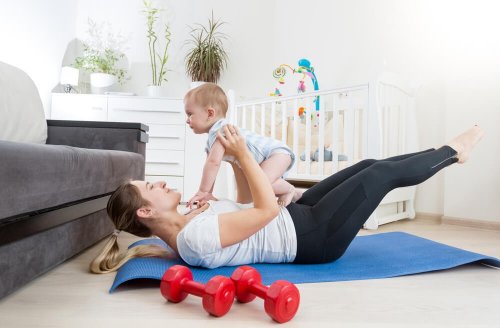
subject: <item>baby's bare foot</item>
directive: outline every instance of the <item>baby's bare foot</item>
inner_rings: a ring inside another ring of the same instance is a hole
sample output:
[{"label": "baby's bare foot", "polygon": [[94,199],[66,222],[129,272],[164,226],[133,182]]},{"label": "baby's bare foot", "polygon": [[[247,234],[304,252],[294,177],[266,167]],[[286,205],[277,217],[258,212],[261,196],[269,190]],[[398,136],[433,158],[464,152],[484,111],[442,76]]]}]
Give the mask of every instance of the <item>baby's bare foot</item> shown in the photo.
[{"label": "baby's bare foot", "polygon": [[298,189],[295,189],[293,199],[292,197],[292,202],[296,202],[298,200],[302,197],[303,191]]},{"label": "baby's bare foot", "polygon": [[291,191],[286,194],[280,195],[279,194],[278,201],[278,205],[285,207],[291,203],[293,198],[294,198],[295,192],[295,191],[293,188]]},{"label": "baby's bare foot", "polygon": [[447,145],[454,149],[457,153],[458,163],[463,163],[467,161],[470,153],[477,143],[483,138],[484,132],[480,127],[476,125],[456,137],[450,141]]}]

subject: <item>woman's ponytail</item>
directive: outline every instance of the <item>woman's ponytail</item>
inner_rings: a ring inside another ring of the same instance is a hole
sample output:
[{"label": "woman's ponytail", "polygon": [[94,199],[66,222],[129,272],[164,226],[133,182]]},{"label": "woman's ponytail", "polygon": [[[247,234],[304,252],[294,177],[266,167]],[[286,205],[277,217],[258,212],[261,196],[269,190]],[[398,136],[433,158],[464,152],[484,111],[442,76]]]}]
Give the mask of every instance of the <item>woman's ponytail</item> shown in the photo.
[{"label": "woman's ponytail", "polygon": [[112,234],[102,250],[90,264],[90,272],[99,274],[108,273],[116,271],[130,259],[138,257],[154,257],[170,259],[175,257],[176,255],[168,251],[164,248],[158,245],[141,245],[133,247],[121,254],[117,240],[117,234]]}]

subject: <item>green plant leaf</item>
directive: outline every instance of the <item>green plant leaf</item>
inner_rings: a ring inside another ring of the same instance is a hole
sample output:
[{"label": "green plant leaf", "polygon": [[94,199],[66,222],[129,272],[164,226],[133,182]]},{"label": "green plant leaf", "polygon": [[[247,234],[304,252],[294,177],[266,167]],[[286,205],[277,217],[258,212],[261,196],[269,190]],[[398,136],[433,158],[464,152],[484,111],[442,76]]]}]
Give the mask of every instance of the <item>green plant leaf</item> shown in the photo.
[{"label": "green plant leaf", "polygon": [[165,23],[163,37],[165,41],[165,46],[162,52],[158,52],[156,48],[157,42],[159,39],[155,31],[155,26],[160,17],[160,13],[164,10],[154,7],[151,1],[145,0],[143,1],[144,9],[142,12],[146,15],[146,23],[149,53],[152,77],[152,85],[160,86],[162,82],[166,80],[165,76],[167,71],[165,68],[168,61],[168,50],[171,40],[171,33],[169,25]]},{"label": "green plant leaf", "polygon": [[197,24],[190,30],[190,39],[185,42],[191,47],[186,56],[185,61],[186,71],[193,81],[203,81],[216,83],[219,79],[223,70],[226,68],[228,55],[223,46],[223,40],[227,40],[227,35],[219,31],[220,27],[226,23],[219,20],[215,20],[212,11],[212,16],[208,20],[208,25]]}]

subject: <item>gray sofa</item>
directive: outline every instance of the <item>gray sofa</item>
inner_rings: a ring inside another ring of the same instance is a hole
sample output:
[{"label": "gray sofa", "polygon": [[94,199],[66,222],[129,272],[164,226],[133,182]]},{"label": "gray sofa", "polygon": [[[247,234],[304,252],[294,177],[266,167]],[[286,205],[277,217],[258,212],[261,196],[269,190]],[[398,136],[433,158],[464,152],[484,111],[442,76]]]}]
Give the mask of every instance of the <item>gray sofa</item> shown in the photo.
[{"label": "gray sofa", "polygon": [[[0,299],[47,271],[92,245],[113,232],[113,225],[107,217],[105,207],[110,194],[122,182],[128,179],[144,179],[145,159],[144,158],[148,127],[138,123],[57,121],[47,120],[46,124],[47,138],[45,144],[7,140],[0,135]],[[10,119],[0,92],[0,105],[4,105],[1,119]],[[0,88],[11,88],[16,86],[6,84],[0,80]]]}]

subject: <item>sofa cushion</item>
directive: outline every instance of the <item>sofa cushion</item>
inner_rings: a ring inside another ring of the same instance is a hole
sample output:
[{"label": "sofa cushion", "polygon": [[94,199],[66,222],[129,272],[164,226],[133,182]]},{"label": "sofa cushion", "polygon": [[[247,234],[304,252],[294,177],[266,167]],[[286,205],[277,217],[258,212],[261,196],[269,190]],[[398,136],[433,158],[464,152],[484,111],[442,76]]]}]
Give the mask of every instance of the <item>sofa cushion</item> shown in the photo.
[{"label": "sofa cushion", "polygon": [[144,157],[139,154],[121,151],[87,149],[57,145],[42,145],[4,141],[0,141],[0,179],[2,188],[0,188],[0,223],[8,218],[17,217],[23,214],[46,209],[112,192],[126,179],[142,179],[144,172]]},{"label": "sofa cushion", "polygon": [[42,103],[37,89],[34,83],[26,73],[16,67],[0,62],[0,140],[16,141],[23,142],[43,144],[46,142],[47,134],[47,125]]}]

